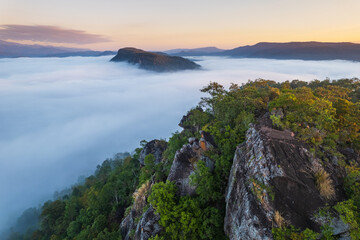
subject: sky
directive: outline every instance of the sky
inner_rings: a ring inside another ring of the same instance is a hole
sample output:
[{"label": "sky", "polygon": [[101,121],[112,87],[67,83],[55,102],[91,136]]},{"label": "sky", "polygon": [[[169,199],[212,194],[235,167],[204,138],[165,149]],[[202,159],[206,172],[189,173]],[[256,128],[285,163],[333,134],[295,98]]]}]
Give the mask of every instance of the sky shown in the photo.
[{"label": "sky", "polygon": [[[27,43],[47,44],[71,47],[79,47],[100,50],[116,50],[122,47],[131,46],[149,50],[165,50],[175,48],[192,48],[210,46],[228,49],[264,41],[275,42],[302,41],[349,42],[360,42],[360,1],[356,0],[228,0],[221,1],[215,0],[184,0],[180,1],[168,0],[135,0],[131,1],[115,0],[64,0],[60,1],[38,0],[0,0],[0,40],[6,40]],[[38,32],[36,37],[30,36],[29,32]],[[86,38],[91,39],[86,42]]]},{"label": "sky", "polygon": [[28,58],[0,59],[0,214],[0,230],[8,225],[9,221],[15,221],[25,208],[36,206],[43,201],[50,199],[55,191],[59,191],[76,183],[79,176],[92,174],[97,164],[119,152],[131,151],[138,147],[141,140],[168,139],[174,131],[180,130],[178,124],[183,115],[198,103],[203,94],[198,90],[215,80],[227,87],[232,83],[241,84],[259,78],[281,81],[299,79],[307,81],[329,77],[330,79],[349,78],[360,76],[360,62],[336,61],[273,60],[267,59],[232,59],[216,57],[198,57],[202,70],[160,74],[137,69],[134,65],[109,62],[111,57],[86,58],[78,57],[69,58]]}]

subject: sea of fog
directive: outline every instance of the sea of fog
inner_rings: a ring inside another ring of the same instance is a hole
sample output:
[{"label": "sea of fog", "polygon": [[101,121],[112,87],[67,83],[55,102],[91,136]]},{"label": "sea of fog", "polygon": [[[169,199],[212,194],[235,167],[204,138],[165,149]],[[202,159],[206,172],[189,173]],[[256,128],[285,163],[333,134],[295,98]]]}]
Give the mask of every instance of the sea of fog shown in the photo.
[{"label": "sea of fog", "polygon": [[118,152],[131,151],[139,145],[140,139],[150,140],[158,138],[169,138],[173,132],[180,129],[177,125],[183,114],[198,103],[203,93],[198,90],[212,81],[216,81],[228,86],[232,83],[242,83],[259,78],[269,79],[279,81],[298,79],[307,81],[315,79],[332,79],[360,77],[360,63],[344,61],[315,61],[248,59],[231,59],[216,57],[199,57],[195,59],[203,66],[203,70],[172,73],[154,73],[141,70],[125,63],[115,63],[109,62],[110,57],[71,57],[67,58],[34,58],[0,59],[0,229],[5,227],[9,221],[13,221],[26,207],[37,206],[41,202],[52,197],[53,193],[76,182],[79,176],[91,174],[102,161]]}]

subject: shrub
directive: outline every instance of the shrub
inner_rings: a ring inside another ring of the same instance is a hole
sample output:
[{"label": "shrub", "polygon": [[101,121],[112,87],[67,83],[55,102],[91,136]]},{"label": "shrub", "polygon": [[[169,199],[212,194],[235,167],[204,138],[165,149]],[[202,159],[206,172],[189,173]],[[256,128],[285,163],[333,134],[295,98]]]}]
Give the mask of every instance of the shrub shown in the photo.
[{"label": "shrub", "polygon": [[332,180],[331,179],[329,174],[323,169],[319,169],[315,174],[316,182],[316,184],[321,196],[328,200],[333,199],[335,196],[335,191]]},{"label": "shrub", "polygon": [[151,186],[150,181],[147,181],[138,189],[133,193],[134,202],[134,206],[136,210],[141,210],[146,204],[146,198],[147,194],[151,188],[152,184]]},{"label": "shrub", "polygon": [[281,228],[285,227],[286,223],[285,219],[284,219],[279,211],[275,211],[274,218],[274,220],[277,226]]}]

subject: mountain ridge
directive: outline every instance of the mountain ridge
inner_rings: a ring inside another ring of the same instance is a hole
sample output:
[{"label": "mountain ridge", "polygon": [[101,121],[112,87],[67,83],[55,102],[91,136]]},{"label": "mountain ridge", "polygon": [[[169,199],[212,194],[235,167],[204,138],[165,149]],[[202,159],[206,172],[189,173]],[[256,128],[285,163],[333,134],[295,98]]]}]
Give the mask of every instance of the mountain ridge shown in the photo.
[{"label": "mountain ridge", "polygon": [[112,55],[116,53],[112,51],[94,51],[89,49],[75,48],[70,48],[53,46],[49,46],[34,44],[36,45],[22,44],[12,42],[0,40],[0,58],[6,58],[29,57],[58,57],[81,56],[97,56]]},{"label": "mountain ridge", "polygon": [[343,60],[360,61],[360,44],[345,42],[334,43],[330,42],[321,42],[311,41],[309,42],[288,42],[282,43],[274,42],[260,42],[254,45],[250,45],[239,47],[221,52],[220,55],[225,56],[247,58],[259,58],[282,59],[290,59],[313,60],[332,60],[339,59]]},{"label": "mountain ridge", "polygon": [[198,51],[198,49],[177,49],[165,51],[163,52],[171,54],[169,55],[175,54],[179,56],[220,56],[238,58],[255,58],[278,59],[288,59],[311,60],[338,60],[360,61],[360,44],[348,42],[325,42],[309,41],[305,42],[294,41],[290,42],[261,42],[251,45],[240,46],[235,48],[221,51]]}]

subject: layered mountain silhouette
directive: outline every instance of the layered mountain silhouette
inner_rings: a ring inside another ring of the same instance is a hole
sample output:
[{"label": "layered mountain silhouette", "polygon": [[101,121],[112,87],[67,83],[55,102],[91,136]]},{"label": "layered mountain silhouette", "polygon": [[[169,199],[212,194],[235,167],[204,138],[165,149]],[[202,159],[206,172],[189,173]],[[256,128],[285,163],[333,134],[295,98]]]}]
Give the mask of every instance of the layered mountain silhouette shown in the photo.
[{"label": "layered mountain silhouette", "polygon": [[199,56],[216,54],[225,51],[222,49],[220,49],[216,47],[202,47],[202,48],[184,49],[178,48],[180,49],[174,49],[165,51],[163,52],[170,55],[187,56]]},{"label": "layered mountain silhouette", "polygon": [[185,56],[224,56],[240,58],[256,58],[279,59],[290,59],[313,60],[333,60],[337,59],[355,61],[360,61],[360,44],[346,42],[338,43],[316,42],[293,42],[281,43],[261,42],[254,45],[243,46],[228,50],[223,50],[211,47],[207,48],[193,49],[177,49],[166,51],[165,52],[172,55]]},{"label": "layered mountain silhouette", "polygon": [[[172,56],[223,56],[239,58],[256,58],[279,59],[323,60],[333,60],[337,59],[355,61],[360,61],[360,44],[345,42],[334,43],[324,42],[291,42],[283,43],[261,42],[254,45],[243,46],[228,50],[225,50],[214,47],[208,47],[189,49],[181,48],[164,51],[164,53],[151,53],[171,57]],[[115,55],[116,51],[94,51],[89,49],[73,48],[68,48],[55,46],[33,45],[22,44],[0,40],[0,58],[27,57],[58,57],[81,56],[94,56]]]},{"label": "layered mountain silhouette", "polygon": [[89,49],[74,48],[58,47],[54,46],[34,45],[22,44],[0,40],[0,58],[28,57],[58,57],[81,56],[96,56],[113,55],[117,52],[109,51],[93,51]]},{"label": "layered mountain silhouette", "polygon": [[327,60],[340,59],[345,60],[360,61],[360,44],[350,43],[335,43],[313,42],[300,42],[278,43],[263,42],[250,46],[239,47],[221,52],[219,55],[235,57],[252,58],[288,59],[317,60]]}]

